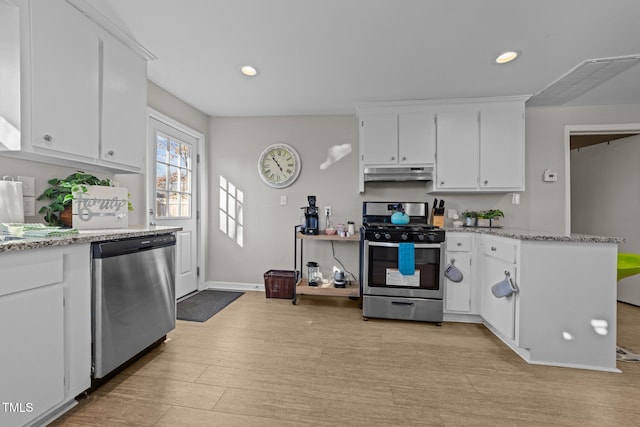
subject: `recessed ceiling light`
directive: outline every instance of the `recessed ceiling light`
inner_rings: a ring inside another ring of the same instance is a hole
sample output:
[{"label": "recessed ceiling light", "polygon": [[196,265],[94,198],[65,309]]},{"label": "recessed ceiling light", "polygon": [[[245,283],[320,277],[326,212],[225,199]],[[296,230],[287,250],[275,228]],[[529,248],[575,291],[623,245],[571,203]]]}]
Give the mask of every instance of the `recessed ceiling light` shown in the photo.
[{"label": "recessed ceiling light", "polygon": [[240,68],[240,69],[243,75],[244,74],[246,76],[253,77],[257,75],[258,74],[258,70],[254,67],[250,65],[245,65]]},{"label": "recessed ceiling light", "polygon": [[496,59],[496,63],[500,64],[504,64],[513,61],[518,55],[518,53],[514,51],[506,51],[499,55]]}]

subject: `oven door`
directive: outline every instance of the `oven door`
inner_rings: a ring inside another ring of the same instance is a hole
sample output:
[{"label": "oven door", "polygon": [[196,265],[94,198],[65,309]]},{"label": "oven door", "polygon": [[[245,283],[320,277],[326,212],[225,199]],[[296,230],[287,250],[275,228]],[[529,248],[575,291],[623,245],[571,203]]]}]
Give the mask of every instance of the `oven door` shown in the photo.
[{"label": "oven door", "polygon": [[444,267],[440,260],[444,258],[444,250],[441,243],[414,243],[415,271],[414,276],[404,276],[399,273],[398,268],[399,243],[385,242],[376,242],[365,240],[363,246],[362,267],[363,294],[367,295],[390,296],[396,297],[401,296],[418,298],[443,299],[443,289]]}]

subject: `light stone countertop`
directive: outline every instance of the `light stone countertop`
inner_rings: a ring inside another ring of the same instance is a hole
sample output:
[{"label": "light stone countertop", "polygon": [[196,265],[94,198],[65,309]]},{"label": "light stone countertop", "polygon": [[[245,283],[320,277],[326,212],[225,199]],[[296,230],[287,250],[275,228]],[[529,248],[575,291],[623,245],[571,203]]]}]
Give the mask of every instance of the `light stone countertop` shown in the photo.
[{"label": "light stone countertop", "polygon": [[450,232],[478,233],[516,239],[525,241],[553,241],[566,242],[589,243],[612,243],[619,244],[624,242],[625,238],[615,237],[599,236],[580,234],[568,234],[551,232],[524,230],[525,229],[503,228],[467,227],[444,226],[445,231]]},{"label": "light stone countertop", "polygon": [[157,235],[175,232],[182,230],[182,227],[146,226],[134,226],[124,229],[110,229],[80,230],[78,234],[56,237],[26,237],[18,240],[0,241],[0,253],[66,245],[70,244],[87,243],[126,238]]}]

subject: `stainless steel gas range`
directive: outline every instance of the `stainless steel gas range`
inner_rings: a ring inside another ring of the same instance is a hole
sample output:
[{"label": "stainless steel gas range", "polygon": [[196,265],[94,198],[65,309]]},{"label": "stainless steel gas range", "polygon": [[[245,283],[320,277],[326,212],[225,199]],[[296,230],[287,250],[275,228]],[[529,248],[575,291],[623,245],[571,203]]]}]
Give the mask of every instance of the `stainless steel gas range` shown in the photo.
[{"label": "stainless steel gas range", "polygon": [[[445,230],[428,224],[428,203],[402,202],[363,202],[363,225],[361,231],[361,248],[360,275],[362,283],[363,303],[363,315],[365,319],[369,317],[433,322],[440,324],[443,318],[443,298],[444,266],[441,261],[444,257],[443,243],[445,239]],[[392,215],[397,212],[404,212],[408,217],[409,222],[405,224],[392,224]]]}]

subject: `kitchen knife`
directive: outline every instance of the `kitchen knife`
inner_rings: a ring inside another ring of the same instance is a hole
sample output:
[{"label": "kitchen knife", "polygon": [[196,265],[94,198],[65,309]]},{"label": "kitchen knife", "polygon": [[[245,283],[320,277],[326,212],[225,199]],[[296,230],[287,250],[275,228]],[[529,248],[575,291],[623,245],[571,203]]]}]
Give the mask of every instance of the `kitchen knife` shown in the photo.
[{"label": "kitchen knife", "polygon": [[436,198],[434,198],[434,200],[431,212],[431,225],[433,225],[433,218],[435,215],[438,202],[438,199]]}]

